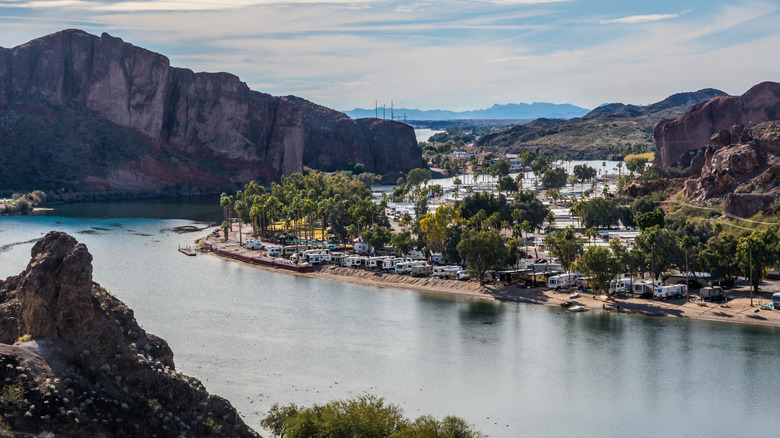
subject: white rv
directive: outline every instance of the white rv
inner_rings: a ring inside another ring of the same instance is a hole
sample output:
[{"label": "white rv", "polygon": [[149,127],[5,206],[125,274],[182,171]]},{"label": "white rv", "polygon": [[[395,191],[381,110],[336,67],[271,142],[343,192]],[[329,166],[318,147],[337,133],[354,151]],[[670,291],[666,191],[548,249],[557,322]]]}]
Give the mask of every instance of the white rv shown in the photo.
[{"label": "white rv", "polygon": [[548,280],[548,287],[552,289],[567,289],[572,287],[577,284],[577,280],[583,277],[583,274],[576,272],[572,272],[551,276]]},{"label": "white rv", "polygon": [[414,266],[424,265],[427,264],[423,261],[413,261],[409,262],[402,262],[396,265],[395,269],[396,273],[403,274],[407,274],[411,273]]},{"label": "white rv", "polygon": [[636,280],[633,278],[619,278],[610,282],[609,291],[610,294],[629,295],[633,294],[634,286]]},{"label": "white rv", "polygon": [[421,251],[417,249],[413,249],[415,250],[411,250],[407,256],[413,260],[424,260],[426,259],[425,254]]},{"label": "white rv", "polygon": [[266,247],[269,256],[273,257],[277,257],[281,256],[282,252],[282,246],[275,245]]},{"label": "white rv", "polygon": [[431,263],[437,265],[443,265],[444,263],[444,258],[442,254],[440,253],[431,253]]},{"label": "white rv", "polygon": [[638,281],[633,284],[634,294],[642,297],[646,297],[651,298],[653,295],[654,288],[658,288],[662,286],[662,282],[658,281],[653,282],[648,280],[646,281]]},{"label": "white rv", "polygon": [[666,285],[655,288],[654,295],[657,298],[678,298],[685,295],[687,291],[687,286],[683,284],[681,285]]},{"label": "white rv", "polygon": [[457,272],[456,277],[459,280],[463,281],[470,280],[470,276],[467,270],[461,270]]},{"label": "white rv", "polygon": [[365,265],[366,269],[381,269],[384,261],[387,257],[370,257],[366,260]]},{"label": "white rv", "polygon": [[419,264],[411,267],[410,275],[414,277],[419,277],[430,276],[433,271],[433,266],[426,264]]}]

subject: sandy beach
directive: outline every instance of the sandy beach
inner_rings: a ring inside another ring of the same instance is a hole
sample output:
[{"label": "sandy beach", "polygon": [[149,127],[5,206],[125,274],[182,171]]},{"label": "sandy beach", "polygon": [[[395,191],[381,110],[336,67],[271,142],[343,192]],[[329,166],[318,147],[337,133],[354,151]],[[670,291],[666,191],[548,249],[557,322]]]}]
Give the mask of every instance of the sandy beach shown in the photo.
[{"label": "sandy beach", "polygon": [[[780,291],[780,281],[764,281],[757,296],[753,297],[753,304],[751,308],[750,292],[745,281],[736,287],[728,290],[726,294],[729,300],[727,305],[692,300],[687,302],[685,298],[668,300],[632,298],[618,298],[605,302],[597,295],[583,295],[573,300],[569,299],[570,291],[555,292],[546,287],[524,288],[517,285],[504,285],[500,283],[481,285],[477,282],[472,282],[431,278],[419,278],[398,274],[329,265],[317,265],[312,271],[301,273],[257,265],[250,265],[260,269],[266,269],[289,274],[336,281],[344,281],[378,287],[387,287],[409,289],[427,293],[475,299],[536,304],[557,307],[564,311],[560,304],[570,300],[585,307],[592,312],[610,312],[636,316],[677,318],[780,327],[780,310],[758,310],[760,305],[772,299],[772,294]],[[224,242],[222,238],[210,235],[202,239],[232,252],[255,255],[256,251],[247,250],[239,246],[237,239]],[[244,262],[224,257],[237,263]]]}]

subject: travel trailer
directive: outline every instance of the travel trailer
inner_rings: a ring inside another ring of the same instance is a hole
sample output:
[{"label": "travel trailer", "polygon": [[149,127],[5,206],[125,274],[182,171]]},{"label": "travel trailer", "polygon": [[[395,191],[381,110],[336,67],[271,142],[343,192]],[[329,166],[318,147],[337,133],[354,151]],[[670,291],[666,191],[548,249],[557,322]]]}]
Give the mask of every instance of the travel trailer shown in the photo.
[{"label": "travel trailer", "polygon": [[443,255],[440,253],[432,253],[431,256],[431,263],[437,265],[443,265],[445,260],[444,259]]},{"label": "travel trailer", "polygon": [[403,274],[408,274],[412,272],[412,267],[427,264],[423,261],[412,261],[410,262],[402,262],[396,265],[395,269],[396,273]]},{"label": "travel trailer", "polygon": [[369,257],[366,261],[364,266],[368,269],[381,269],[384,261],[387,257],[381,256],[383,257]]},{"label": "travel trailer", "polygon": [[686,295],[687,290],[687,286],[683,284],[681,285],[666,285],[655,288],[654,295],[657,298],[678,298]]},{"label": "travel trailer", "polygon": [[629,296],[633,295],[633,287],[636,279],[632,278],[619,278],[610,282],[609,291],[610,294],[615,295]]},{"label": "travel trailer", "polygon": [[633,284],[634,295],[639,296],[645,298],[653,298],[653,289],[661,287],[662,283],[659,281],[652,282],[648,280],[646,281],[638,281]]},{"label": "travel trailer", "polygon": [[426,259],[425,254],[421,251],[417,249],[413,249],[415,250],[411,250],[407,256],[413,260],[424,260]]},{"label": "travel trailer", "polygon": [[572,272],[551,276],[548,280],[548,287],[555,290],[560,289],[567,289],[573,287],[576,283],[579,278],[583,277],[583,274],[576,272]]},{"label": "travel trailer", "polygon": [[466,280],[470,280],[470,276],[467,270],[461,270],[457,272],[456,276],[457,280],[466,281]]}]

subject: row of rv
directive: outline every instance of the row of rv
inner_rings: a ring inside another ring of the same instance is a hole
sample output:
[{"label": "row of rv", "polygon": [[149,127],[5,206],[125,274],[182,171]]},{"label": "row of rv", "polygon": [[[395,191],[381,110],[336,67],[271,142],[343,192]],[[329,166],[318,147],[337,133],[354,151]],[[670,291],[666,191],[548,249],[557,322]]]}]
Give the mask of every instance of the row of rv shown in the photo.
[{"label": "row of rv", "polygon": [[[680,284],[665,284],[660,281],[641,280],[636,278],[620,278],[610,282],[609,293],[612,295],[617,295],[630,297],[635,296],[662,298],[678,298],[686,295],[689,287],[684,281]],[[552,289],[567,289],[572,288],[587,287],[587,279],[582,273],[572,272],[549,277],[548,282],[548,287]],[[702,298],[720,298],[722,295],[722,289],[715,287],[704,287],[700,289],[699,293]],[[677,278],[670,277],[673,281]],[[682,275],[680,278],[686,278]]]},{"label": "row of rv", "polygon": [[442,266],[444,260],[442,254],[431,254],[431,261],[435,266],[428,264],[425,260],[425,256],[419,251],[413,251],[408,257],[382,256],[368,256],[354,255],[337,252],[333,252],[329,249],[310,249],[305,245],[282,246],[278,245],[264,245],[257,239],[247,239],[245,245],[246,249],[265,250],[270,257],[286,257],[295,262],[307,262],[313,264],[331,263],[338,266],[347,267],[354,267],[387,271],[415,276],[433,276],[452,279],[465,280],[469,279],[467,272],[460,266]]}]

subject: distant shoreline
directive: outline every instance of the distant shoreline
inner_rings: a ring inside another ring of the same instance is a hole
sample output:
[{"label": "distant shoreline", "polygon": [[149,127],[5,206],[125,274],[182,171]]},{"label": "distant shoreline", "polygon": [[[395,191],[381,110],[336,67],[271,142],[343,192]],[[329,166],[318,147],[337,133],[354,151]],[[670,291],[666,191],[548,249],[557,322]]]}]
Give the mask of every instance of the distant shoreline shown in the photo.
[{"label": "distant shoreline", "polygon": [[[780,292],[780,281],[765,281],[759,297],[753,297],[755,306],[751,308],[749,293],[746,287],[730,289],[728,293],[730,300],[726,308],[716,303],[704,302],[686,302],[684,298],[673,300],[651,300],[635,298],[619,298],[606,302],[591,294],[584,294],[575,299],[569,299],[570,292],[557,292],[545,287],[521,288],[516,285],[506,286],[500,283],[481,285],[476,282],[414,277],[399,274],[330,265],[318,265],[310,272],[295,272],[283,269],[251,264],[258,268],[292,275],[378,287],[413,290],[422,293],[470,299],[546,305],[567,312],[560,304],[569,300],[584,306],[590,311],[620,313],[653,317],[710,321],[772,327],[780,327],[780,310],[761,310],[754,312],[760,303],[770,300],[772,292]],[[225,243],[210,234],[199,241],[207,241],[211,244],[218,244],[226,251],[239,253],[256,253],[240,247],[237,242],[232,240]],[[250,264],[242,261],[209,252],[209,254],[238,263]]]}]

